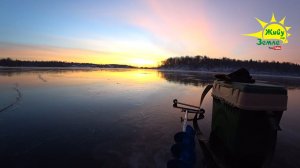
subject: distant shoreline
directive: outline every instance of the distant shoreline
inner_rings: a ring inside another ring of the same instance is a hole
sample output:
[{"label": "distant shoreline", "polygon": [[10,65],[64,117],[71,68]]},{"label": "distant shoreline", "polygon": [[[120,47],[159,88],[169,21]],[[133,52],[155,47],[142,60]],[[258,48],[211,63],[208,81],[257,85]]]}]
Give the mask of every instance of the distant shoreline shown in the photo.
[{"label": "distant shoreline", "polygon": [[[215,74],[227,74],[231,72],[223,71],[224,72],[220,71],[219,72],[217,71],[212,71],[196,70],[188,70],[172,69],[161,69],[157,68],[155,69],[159,71],[170,72],[176,72],[181,73],[179,72],[194,73],[198,73]],[[251,73],[252,76],[263,77],[286,77],[300,79],[300,76],[292,75],[275,74],[267,73]]]},{"label": "distant shoreline", "polygon": [[[12,67],[0,66],[0,72],[8,71],[13,70],[38,70],[107,70],[114,70],[118,69],[122,70],[130,69],[135,70],[133,69],[139,70],[143,69],[144,70],[155,70],[164,72],[181,73],[192,73],[213,74],[211,75],[218,74],[227,74],[231,72],[223,71],[212,71],[196,70],[176,69],[156,68],[141,68],[135,67],[129,68],[115,67],[117,68],[111,67],[112,68],[104,67],[75,67],[77,66],[71,67],[18,67]],[[300,79],[300,76],[292,75],[264,73],[251,73],[252,76],[263,77],[286,77],[291,78]]]},{"label": "distant shoreline", "polygon": [[247,68],[251,75],[268,76],[279,76],[296,77],[300,77],[300,65],[298,64],[286,62],[278,62],[272,61],[272,62],[257,60],[240,60],[225,58],[225,57],[220,59],[210,58],[206,56],[187,56],[183,57],[171,57],[162,62],[161,64],[156,67],[149,67],[135,66],[120,64],[105,64],[83,63],[70,62],[56,61],[31,61],[13,60],[10,58],[6,58],[0,59],[0,69],[4,69],[9,70],[9,69],[26,70],[32,69],[37,70],[51,70],[55,69],[66,70],[94,69],[154,69],[159,71],[172,72],[210,73],[212,74],[221,73],[229,73],[235,71],[240,68]]},{"label": "distant shoreline", "polygon": [[0,66],[0,70],[7,69],[29,69],[29,70],[31,69],[36,70],[34,69],[39,70],[49,70],[47,69],[51,70],[52,69],[57,70],[55,69],[60,70],[65,70],[63,69],[69,70],[67,69],[71,70],[75,70],[79,69],[77,70],[86,69],[138,69],[138,68],[118,67],[81,67],[77,66],[67,67],[47,67],[31,66],[33,67],[26,66],[22,67],[20,66],[12,67],[4,66]]}]

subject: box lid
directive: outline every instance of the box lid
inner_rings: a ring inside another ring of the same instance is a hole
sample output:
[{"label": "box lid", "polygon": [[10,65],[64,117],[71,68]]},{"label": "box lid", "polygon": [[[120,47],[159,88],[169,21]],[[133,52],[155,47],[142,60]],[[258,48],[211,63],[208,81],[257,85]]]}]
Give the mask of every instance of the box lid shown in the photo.
[{"label": "box lid", "polygon": [[287,106],[287,91],[285,87],[281,86],[257,82],[255,83],[241,83],[235,82],[227,83],[223,81],[215,80],[212,93],[213,97],[220,99],[233,106],[241,109],[248,110],[276,111],[281,111],[286,110]]}]

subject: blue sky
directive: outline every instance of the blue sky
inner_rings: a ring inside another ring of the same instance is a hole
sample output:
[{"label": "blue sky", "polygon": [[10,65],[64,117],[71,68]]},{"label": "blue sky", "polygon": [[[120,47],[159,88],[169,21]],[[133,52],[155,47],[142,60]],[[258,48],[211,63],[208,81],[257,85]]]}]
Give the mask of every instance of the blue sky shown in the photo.
[{"label": "blue sky", "polygon": [[[273,0],[267,0],[261,1],[257,0],[239,1],[235,0],[229,1],[216,0],[212,1],[206,0],[123,0],[104,1],[88,0],[83,1],[59,0],[42,0],[38,1],[28,0],[0,0],[0,58],[8,57],[25,60],[56,60],[101,63],[118,63],[136,65],[155,65],[162,60],[171,56],[192,55],[205,55],[216,58],[225,57],[240,59],[252,59],[286,61],[300,63],[299,49],[300,39],[300,26],[299,17],[300,1],[294,0],[285,1]],[[256,32],[262,29],[254,17],[268,22],[274,12],[277,21],[286,16],[286,25],[292,27],[290,31],[289,43],[283,46],[283,50],[277,51],[256,45],[257,39],[240,35]]]}]

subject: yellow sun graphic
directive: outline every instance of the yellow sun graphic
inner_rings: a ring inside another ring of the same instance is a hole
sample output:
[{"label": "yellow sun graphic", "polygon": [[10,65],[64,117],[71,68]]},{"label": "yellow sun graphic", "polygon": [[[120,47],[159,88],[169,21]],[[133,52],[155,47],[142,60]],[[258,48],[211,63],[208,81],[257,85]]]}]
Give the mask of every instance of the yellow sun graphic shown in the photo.
[{"label": "yellow sun graphic", "polygon": [[286,32],[292,28],[284,25],[286,17],[282,18],[278,23],[273,12],[270,22],[265,22],[257,18],[256,19],[260,24],[262,28],[262,30],[258,32],[249,34],[244,34],[242,35],[255,37],[257,38],[267,40],[267,39],[274,40],[281,40],[283,44],[289,43],[288,42],[287,36],[288,37],[292,35]]}]

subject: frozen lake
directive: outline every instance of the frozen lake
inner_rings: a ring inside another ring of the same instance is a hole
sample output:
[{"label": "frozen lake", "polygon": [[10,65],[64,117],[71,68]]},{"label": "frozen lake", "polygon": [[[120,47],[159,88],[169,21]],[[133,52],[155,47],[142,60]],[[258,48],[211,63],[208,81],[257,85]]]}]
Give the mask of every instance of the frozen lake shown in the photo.
[{"label": "frozen lake", "polygon": [[[198,105],[201,94],[205,86],[213,81],[213,74],[209,73],[175,72],[162,72],[155,70],[115,69],[97,70],[93,69],[71,70],[31,70],[27,69],[22,71],[10,69],[0,71],[0,167],[77,167],[91,168],[96,167],[165,167],[168,160],[172,158],[170,148],[174,142],[173,135],[181,129],[180,117],[184,115],[172,107],[172,99],[177,98],[181,101],[196,105]],[[300,167],[299,157],[300,153],[300,102],[300,79],[292,78],[265,76],[259,76],[254,78],[284,85],[288,88],[288,110],[284,112],[281,122],[282,131],[278,132],[276,148],[272,164],[274,168],[286,167],[295,168]],[[208,138],[210,130],[212,99],[209,93],[204,102],[205,114],[205,119],[200,121],[199,124]]]}]

